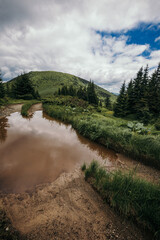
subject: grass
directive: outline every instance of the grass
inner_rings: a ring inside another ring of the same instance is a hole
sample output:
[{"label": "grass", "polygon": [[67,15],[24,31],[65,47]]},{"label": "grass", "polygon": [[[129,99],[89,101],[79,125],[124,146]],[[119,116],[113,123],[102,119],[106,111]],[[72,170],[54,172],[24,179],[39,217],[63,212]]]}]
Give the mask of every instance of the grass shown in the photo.
[{"label": "grass", "polygon": [[6,97],[4,99],[0,99],[0,107],[1,105],[4,106],[12,104],[16,104],[27,103],[28,101],[29,100],[18,99],[14,99]]},{"label": "grass", "polygon": [[10,221],[7,217],[5,212],[4,211],[0,209],[0,240],[20,240],[24,239],[16,229],[14,229]]},{"label": "grass", "polygon": [[155,130],[150,128],[146,131],[146,135],[143,135],[143,132],[136,132],[131,130],[128,126],[128,121],[120,119],[114,118],[110,112],[105,112],[103,108],[101,112],[97,112],[96,107],[89,105],[82,100],[77,100],[76,98],[68,97],[64,97],[60,98],[54,98],[53,102],[44,103],[43,106],[45,112],[50,116],[71,124],[73,128],[77,130],[80,134],[89,139],[105,146],[106,147],[125,154],[134,158],[146,164],[156,167],[160,169],[160,134],[152,134]]},{"label": "grass", "polygon": [[110,205],[112,207],[120,214],[137,222],[141,226],[146,229],[150,230],[154,235],[156,239],[160,239],[160,185],[155,185],[136,177],[133,172],[125,174],[120,171],[112,172],[108,173],[104,168],[100,167],[96,161],[94,161],[87,167],[89,168],[84,169],[85,175],[85,179],[89,181],[100,194]]},{"label": "grass", "polygon": [[28,102],[24,104],[21,109],[21,115],[25,117],[29,116],[28,115],[28,111],[31,107],[33,105],[37,103],[39,103],[39,101],[37,100],[32,100],[30,101],[26,101]]}]

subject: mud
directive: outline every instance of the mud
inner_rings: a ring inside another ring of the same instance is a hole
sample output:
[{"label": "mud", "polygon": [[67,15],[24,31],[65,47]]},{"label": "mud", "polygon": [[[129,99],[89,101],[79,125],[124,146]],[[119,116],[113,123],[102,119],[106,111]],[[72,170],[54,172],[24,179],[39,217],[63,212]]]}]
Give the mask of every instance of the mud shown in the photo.
[{"label": "mud", "polygon": [[46,184],[36,187],[34,192],[19,194],[11,194],[3,197],[2,201],[6,212],[12,221],[15,228],[19,230],[23,236],[25,236],[27,240],[47,240],[76,239],[95,240],[99,239],[104,240],[108,239],[131,240],[147,240],[152,239],[150,235],[141,231],[134,225],[128,221],[124,220],[115,214],[112,210],[100,197],[84,179],[83,175],[79,170],[75,170],[71,173],[63,173],[57,180],[50,184]]}]

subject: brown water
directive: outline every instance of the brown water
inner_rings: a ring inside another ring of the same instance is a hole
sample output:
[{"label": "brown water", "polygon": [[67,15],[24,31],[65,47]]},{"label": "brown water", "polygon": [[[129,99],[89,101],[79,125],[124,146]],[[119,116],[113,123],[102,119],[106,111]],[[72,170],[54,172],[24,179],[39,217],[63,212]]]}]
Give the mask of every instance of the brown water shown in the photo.
[{"label": "brown water", "polygon": [[29,119],[23,118],[18,112],[14,113],[7,117],[0,119],[0,191],[7,193],[17,193],[32,189],[37,185],[43,183],[52,182],[62,173],[71,171],[78,166],[82,165],[85,162],[89,162],[95,159],[103,161],[108,165],[112,165],[110,159],[116,158],[115,153],[86,139],[79,135],[72,129],[70,125],[66,125],[58,121],[52,119],[46,115],[42,111],[38,111]]}]

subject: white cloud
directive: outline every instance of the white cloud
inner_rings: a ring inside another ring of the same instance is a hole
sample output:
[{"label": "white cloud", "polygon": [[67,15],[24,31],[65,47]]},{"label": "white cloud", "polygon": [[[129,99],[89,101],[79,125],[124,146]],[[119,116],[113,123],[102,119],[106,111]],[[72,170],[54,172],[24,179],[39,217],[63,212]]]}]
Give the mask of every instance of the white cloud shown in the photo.
[{"label": "white cloud", "polygon": [[160,36],[156,38],[155,41],[155,42],[160,41]]},{"label": "white cloud", "polygon": [[149,45],[145,45],[127,44],[127,37],[123,36],[119,37],[102,37],[95,31],[118,31],[127,30],[137,26],[141,22],[151,22],[156,23],[160,22],[160,14],[159,16],[160,2],[157,0],[139,0],[135,1],[125,0],[121,1],[109,0],[99,0],[98,5],[96,0],[54,0],[40,1],[0,0],[0,28],[1,32],[0,39],[0,66],[5,78],[12,78],[22,71],[47,70],[52,70],[66,72],[88,79],[93,79],[96,83],[101,84],[113,92],[118,92],[121,84],[124,80],[129,81],[140,67],[148,63],[150,67],[156,67],[158,62],[159,51],[155,51],[151,53],[151,58],[147,59],[140,55],[145,51],[150,51]]}]

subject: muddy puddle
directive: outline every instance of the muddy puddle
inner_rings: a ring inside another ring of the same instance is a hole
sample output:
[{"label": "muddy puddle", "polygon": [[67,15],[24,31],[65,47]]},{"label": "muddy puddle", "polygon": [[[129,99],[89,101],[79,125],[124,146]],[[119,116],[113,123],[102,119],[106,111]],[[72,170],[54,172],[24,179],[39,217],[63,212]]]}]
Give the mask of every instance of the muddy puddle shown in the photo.
[{"label": "muddy puddle", "polygon": [[17,112],[11,114],[10,116],[0,119],[0,191],[3,193],[19,193],[31,190],[38,184],[52,182],[64,172],[69,172],[86,162],[88,163],[94,159],[104,162],[106,166],[112,166],[111,160],[116,159],[116,154],[113,152],[86,139],[79,135],[72,129],[70,125],[66,125],[49,117],[41,111],[37,111],[28,119],[24,118]]}]

